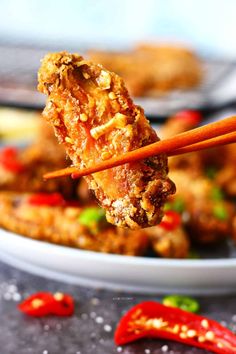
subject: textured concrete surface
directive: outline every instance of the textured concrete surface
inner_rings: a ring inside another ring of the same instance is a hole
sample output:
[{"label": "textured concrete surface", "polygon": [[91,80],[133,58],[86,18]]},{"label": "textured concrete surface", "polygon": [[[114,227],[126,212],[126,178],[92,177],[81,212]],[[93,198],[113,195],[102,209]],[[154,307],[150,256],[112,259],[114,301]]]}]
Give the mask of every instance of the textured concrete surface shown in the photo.
[{"label": "textured concrete surface", "polygon": [[[158,340],[143,340],[133,344],[122,347],[115,347],[113,340],[113,333],[119,318],[133,305],[141,301],[149,299],[160,300],[159,295],[153,296],[128,294],[106,291],[99,289],[90,289],[66,284],[28,274],[0,262],[0,354],[88,354],[92,353],[99,354],[111,354],[115,353],[132,354],[199,354],[208,352],[176,343]],[[76,311],[74,316],[70,318],[62,318],[50,317],[39,319],[26,317],[17,310],[17,304],[28,295],[41,290],[54,292],[58,291],[71,293],[76,300]],[[213,296],[198,298],[201,304],[202,313],[220,322],[236,331],[236,305],[235,296],[217,297]]]}]

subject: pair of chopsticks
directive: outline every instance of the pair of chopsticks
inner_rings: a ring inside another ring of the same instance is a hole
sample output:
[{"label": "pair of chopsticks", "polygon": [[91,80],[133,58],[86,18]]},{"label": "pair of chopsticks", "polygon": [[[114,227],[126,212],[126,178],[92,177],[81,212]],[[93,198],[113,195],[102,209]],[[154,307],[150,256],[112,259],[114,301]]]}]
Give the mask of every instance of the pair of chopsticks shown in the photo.
[{"label": "pair of chopsticks", "polygon": [[129,163],[144,159],[158,154],[165,153],[169,156],[179,155],[191,152],[228,144],[236,142],[236,115],[228,118],[193,129],[175,136],[140,148],[101,162],[96,163],[95,165],[81,170],[75,166],[70,167],[52,172],[46,173],[44,176],[45,179],[50,179],[72,175],[72,178],[77,178],[95,173],[127,163]]}]

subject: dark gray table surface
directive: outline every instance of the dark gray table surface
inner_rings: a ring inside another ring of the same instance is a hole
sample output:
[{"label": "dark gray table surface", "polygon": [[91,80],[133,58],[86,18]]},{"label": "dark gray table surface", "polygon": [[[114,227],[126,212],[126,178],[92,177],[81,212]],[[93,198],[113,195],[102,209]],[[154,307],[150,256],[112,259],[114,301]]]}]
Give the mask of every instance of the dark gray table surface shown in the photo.
[{"label": "dark gray table surface", "polygon": [[[122,347],[116,347],[113,341],[113,335],[116,325],[122,314],[135,304],[144,300],[161,300],[161,296],[120,293],[71,285],[25,273],[0,262],[0,354],[88,354],[92,353],[99,354],[111,354],[115,353],[132,354],[156,354],[160,353],[173,354],[201,354],[209,352],[172,342],[157,340],[144,340]],[[74,317],[66,318],[47,317],[41,319],[26,317],[17,310],[17,304],[28,295],[38,291],[66,292],[72,295],[77,303]],[[219,321],[236,332],[236,306],[235,295],[222,297],[212,296],[198,298],[201,305],[201,313]]]}]

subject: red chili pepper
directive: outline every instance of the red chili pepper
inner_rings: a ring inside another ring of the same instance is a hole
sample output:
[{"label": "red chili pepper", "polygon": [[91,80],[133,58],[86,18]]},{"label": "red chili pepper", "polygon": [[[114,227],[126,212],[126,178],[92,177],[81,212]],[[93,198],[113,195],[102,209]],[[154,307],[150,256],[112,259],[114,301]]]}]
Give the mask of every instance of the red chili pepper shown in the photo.
[{"label": "red chili pepper", "polygon": [[183,110],[185,111],[180,111],[176,113],[173,117],[175,119],[179,119],[177,120],[183,121],[190,124],[190,125],[194,126],[198,125],[201,121],[202,119],[202,115],[199,111],[193,110]]},{"label": "red chili pepper", "polygon": [[24,171],[24,166],[18,159],[18,153],[16,148],[12,147],[4,147],[0,152],[0,164],[7,170],[15,173],[19,173],[23,171]]},{"label": "red chili pepper", "polygon": [[48,292],[39,292],[33,295],[32,295],[25,300],[20,304],[18,306],[19,310],[24,313],[31,316],[38,317],[43,317],[48,315],[67,316],[71,316],[74,312],[74,301],[72,297],[68,294],[58,293],[52,294]]},{"label": "red chili pepper", "polygon": [[148,301],[135,306],[126,313],[120,321],[115,332],[114,340],[117,345],[123,345],[132,342],[141,338],[162,338],[184,343],[188,345],[198,347],[220,354],[236,354],[236,335],[215,321],[177,308],[171,308],[156,302]]},{"label": "red chili pepper", "polygon": [[74,301],[72,297],[70,295],[62,293],[55,293],[54,295],[53,314],[61,316],[71,316],[74,312]]},{"label": "red chili pepper", "polygon": [[28,203],[32,205],[37,205],[37,206],[41,205],[52,206],[63,206],[65,205],[65,201],[63,197],[60,193],[35,193],[37,194],[32,194],[27,200]]},{"label": "red chili pepper", "polygon": [[158,226],[162,227],[163,228],[168,231],[171,231],[177,228],[181,223],[181,215],[175,211],[169,210],[170,211],[166,211],[163,218],[161,222]]},{"label": "red chili pepper", "polygon": [[52,294],[47,292],[39,292],[37,293],[32,295],[26,299],[20,304],[18,306],[19,310],[24,313],[31,316],[40,317],[45,316],[51,314],[52,306],[55,302],[54,298]]}]

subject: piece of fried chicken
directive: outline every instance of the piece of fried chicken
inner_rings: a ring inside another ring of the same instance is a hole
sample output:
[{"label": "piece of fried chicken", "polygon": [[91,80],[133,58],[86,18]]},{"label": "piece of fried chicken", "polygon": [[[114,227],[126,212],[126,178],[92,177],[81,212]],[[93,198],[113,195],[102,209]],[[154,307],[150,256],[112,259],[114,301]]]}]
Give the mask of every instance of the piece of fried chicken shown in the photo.
[{"label": "piece of fried chicken", "polygon": [[[43,114],[53,126],[60,143],[63,143],[69,156],[75,165],[80,168],[92,166],[98,162],[152,143],[159,139],[146,118],[142,109],[134,104],[130,97],[122,79],[117,75],[108,71],[100,65],[94,64],[85,60],[79,55],[62,52],[45,55],[38,75],[39,81],[38,90],[48,95],[47,103]],[[163,206],[168,196],[176,191],[172,181],[167,177],[168,169],[166,156],[162,154],[145,160],[127,164],[91,175],[86,178],[90,188],[93,189],[101,205],[106,211],[106,217],[109,222],[118,226],[134,229],[152,226],[160,222],[163,214]]]}]

